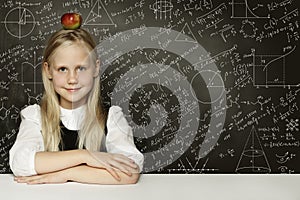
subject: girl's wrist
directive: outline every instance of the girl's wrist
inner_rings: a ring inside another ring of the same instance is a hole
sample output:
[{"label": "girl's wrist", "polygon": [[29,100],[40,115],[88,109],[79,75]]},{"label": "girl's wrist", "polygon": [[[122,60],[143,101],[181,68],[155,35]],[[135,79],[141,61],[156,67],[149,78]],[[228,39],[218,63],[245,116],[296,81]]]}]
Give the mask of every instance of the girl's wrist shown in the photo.
[{"label": "girl's wrist", "polygon": [[73,181],[74,177],[73,179],[72,172],[73,168],[69,168],[61,171],[60,172],[63,178],[66,182],[69,181]]},{"label": "girl's wrist", "polygon": [[79,153],[80,164],[87,164],[88,162],[88,158],[89,160],[90,155],[88,151],[89,150],[84,149],[80,149],[79,151],[78,149]]}]

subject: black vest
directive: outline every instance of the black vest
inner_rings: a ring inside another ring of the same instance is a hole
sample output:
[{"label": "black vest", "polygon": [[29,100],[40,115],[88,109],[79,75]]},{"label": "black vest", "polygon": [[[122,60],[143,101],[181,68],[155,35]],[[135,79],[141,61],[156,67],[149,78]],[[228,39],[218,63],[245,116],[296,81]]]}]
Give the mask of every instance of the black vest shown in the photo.
[{"label": "black vest", "polygon": [[[65,127],[61,121],[60,123],[61,131],[62,143],[59,144],[59,149],[60,151],[65,150],[71,150],[78,149],[78,130],[70,130]],[[101,147],[102,151],[106,151],[105,144],[105,137],[103,136],[104,137],[102,141]],[[105,136],[107,132],[107,127],[105,125]],[[83,148],[85,148],[84,146]]]},{"label": "black vest", "polygon": [[62,141],[59,145],[59,149],[62,150],[71,150],[78,149],[78,131],[76,130],[70,130],[65,127],[61,121],[60,123],[61,129],[61,133]]}]

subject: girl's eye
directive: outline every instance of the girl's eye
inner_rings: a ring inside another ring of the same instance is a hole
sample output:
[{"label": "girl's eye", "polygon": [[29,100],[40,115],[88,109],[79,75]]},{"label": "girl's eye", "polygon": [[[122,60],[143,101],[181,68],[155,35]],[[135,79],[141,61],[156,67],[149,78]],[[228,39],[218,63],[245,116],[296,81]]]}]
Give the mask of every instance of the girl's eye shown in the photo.
[{"label": "girl's eye", "polygon": [[78,69],[78,71],[85,71],[86,69],[87,68],[83,66],[79,66]]},{"label": "girl's eye", "polygon": [[57,69],[59,70],[57,71],[63,72],[67,71],[67,68],[65,67],[61,67]]}]

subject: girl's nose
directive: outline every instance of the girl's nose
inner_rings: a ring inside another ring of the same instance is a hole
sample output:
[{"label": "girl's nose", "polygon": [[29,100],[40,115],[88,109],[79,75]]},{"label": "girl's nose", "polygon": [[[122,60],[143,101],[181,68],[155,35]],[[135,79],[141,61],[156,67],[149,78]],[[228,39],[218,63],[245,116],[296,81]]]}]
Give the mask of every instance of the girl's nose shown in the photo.
[{"label": "girl's nose", "polygon": [[78,82],[78,73],[77,75],[76,71],[71,71],[68,76],[68,84],[77,84]]}]

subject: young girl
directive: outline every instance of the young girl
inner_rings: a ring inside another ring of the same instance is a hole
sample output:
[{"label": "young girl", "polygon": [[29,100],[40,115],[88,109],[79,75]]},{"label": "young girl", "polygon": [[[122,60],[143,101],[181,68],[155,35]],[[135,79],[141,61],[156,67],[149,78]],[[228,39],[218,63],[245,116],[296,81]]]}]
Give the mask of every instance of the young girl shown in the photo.
[{"label": "young girl", "polygon": [[[10,166],[17,182],[30,184],[51,183],[61,183],[69,181],[100,184],[127,184],[136,183],[143,165],[143,155],[138,151],[133,142],[132,130],[125,119],[120,107],[116,106],[110,107],[107,116],[102,107],[100,93],[100,79],[99,74],[100,64],[95,51],[95,44],[88,32],[80,28],[73,30],[60,30],[51,37],[45,50],[42,71],[43,82],[45,91],[40,105],[31,105],[21,111],[22,119],[16,141],[10,151]],[[105,128],[107,132],[105,137]]]}]

